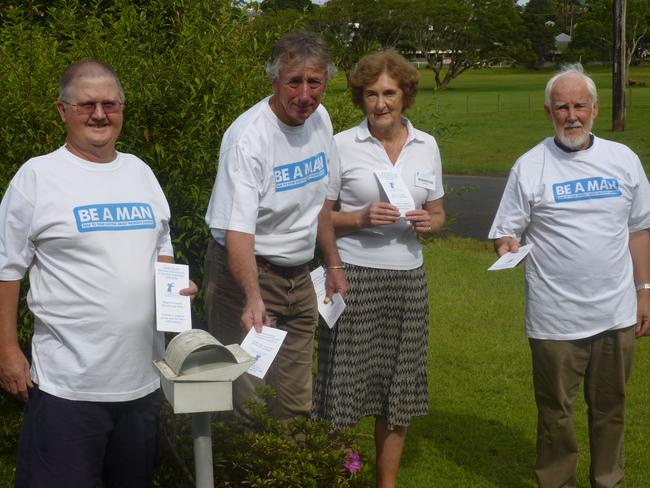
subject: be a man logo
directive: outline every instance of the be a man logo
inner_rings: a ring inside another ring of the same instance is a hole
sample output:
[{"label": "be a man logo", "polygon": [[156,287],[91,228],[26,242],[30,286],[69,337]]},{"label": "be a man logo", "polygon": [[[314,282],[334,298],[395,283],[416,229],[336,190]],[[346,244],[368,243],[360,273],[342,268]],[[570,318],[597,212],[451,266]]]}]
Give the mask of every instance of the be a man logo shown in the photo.
[{"label": "be a man logo", "polygon": [[78,232],[111,231],[119,231],[156,228],[155,216],[150,204],[135,202],[133,203],[94,204],[77,207],[73,209],[77,226]]},{"label": "be a man logo", "polygon": [[320,180],[328,175],[327,160],[325,153],[321,152],[305,160],[274,167],[275,188],[276,192],[282,192],[301,187],[313,182]]},{"label": "be a man logo", "polygon": [[553,184],[553,194],[555,202],[565,202],[616,197],[621,196],[618,180],[614,178],[593,177]]}]

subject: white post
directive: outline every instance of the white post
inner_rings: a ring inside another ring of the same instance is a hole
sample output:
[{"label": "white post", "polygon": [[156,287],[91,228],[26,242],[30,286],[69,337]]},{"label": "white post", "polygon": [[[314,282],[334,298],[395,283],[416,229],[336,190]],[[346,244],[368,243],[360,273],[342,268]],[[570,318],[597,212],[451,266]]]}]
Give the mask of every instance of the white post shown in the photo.
[{"label": "white post", "polygon": [[214,488],[213,460],[212,453],[212,442],[210,422],[211,414],[208,412],[192,413],[192,430],[195,465],[195,470],[196,488]]}]

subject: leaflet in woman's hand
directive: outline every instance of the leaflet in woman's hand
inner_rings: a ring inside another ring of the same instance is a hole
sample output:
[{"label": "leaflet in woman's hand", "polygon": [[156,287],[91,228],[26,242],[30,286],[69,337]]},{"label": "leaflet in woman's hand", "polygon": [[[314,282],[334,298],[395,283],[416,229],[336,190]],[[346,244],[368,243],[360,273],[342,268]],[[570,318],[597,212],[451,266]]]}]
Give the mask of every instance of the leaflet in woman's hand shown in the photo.
[{"label": "leaflet in woman's hand", "polygon": [[344,301],[340,293],[336,293],[328,300],[326,300],[326,273],[323,267],[321,266],[311,271],[311,277],[317,298],[318,307],[319,313],[327,324],[329,328],[333,328],[336,322],[346,306]]},{"label": "leaflet in woman's hand", "polygon": [[375,174],[391,204],[395,206],[399,210],[402,217],[408,212],[415,209],[415,203],[408,188],[397,171],[393,170],[386,170],[384,171],[376,171]]}]

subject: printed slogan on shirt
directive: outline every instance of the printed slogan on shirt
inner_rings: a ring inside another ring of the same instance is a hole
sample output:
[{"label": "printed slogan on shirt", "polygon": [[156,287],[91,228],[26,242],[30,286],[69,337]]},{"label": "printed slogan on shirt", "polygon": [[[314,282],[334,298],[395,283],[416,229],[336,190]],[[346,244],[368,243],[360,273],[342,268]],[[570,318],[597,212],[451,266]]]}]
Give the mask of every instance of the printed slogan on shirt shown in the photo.
[{"label": "printed slogan on shirt", "polygon": [[608,198],[621,196],[618,180],[614,178],[593,177],[553,184],[553,194],[555,202],[566,202],[595,199]]},{"label": "printed slogan on shirt", "polygon": [[146,203],[117,203],[115,204],[95,204],[77,207],[73,209],[77,226],[78,232],[109,231],[117,231],[156,228],[156,223],[154,213],[150,205]]},{"label": "printed slogan on shirt", "polygon": [[321,152],[309,158],[301,161],[280,166],[274,167],[275,188],[276,192],[281,192],[290,190],[304,186],[308,184],[323,179],[328,173],[326,154]]}]

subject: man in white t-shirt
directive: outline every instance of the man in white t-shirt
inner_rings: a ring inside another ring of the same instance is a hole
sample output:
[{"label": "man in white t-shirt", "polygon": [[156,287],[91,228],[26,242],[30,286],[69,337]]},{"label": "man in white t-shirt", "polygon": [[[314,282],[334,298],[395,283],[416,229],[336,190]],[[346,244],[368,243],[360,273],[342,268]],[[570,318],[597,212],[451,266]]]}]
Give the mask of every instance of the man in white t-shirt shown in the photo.
[{"label": "man in white t-shirt", "polygon": [[572,65],[550,79],[546,87],[545,110],[555,129],[555,137],[546,139],[522,156],[513,167],[490,232],[498,255],[517,251],[521,242],[535,245],[526,260],[526,330],[532,354],[534,388],[538,412],[536,477],[540,487],[575,487],[578,448],[572,420],[572,407],[582,380],[588,411],[591,457],[590,478],[592,487],[609,488],[619,486],[623,479],[623,439],[626,384],[630,375],[635,338],[650,334],[650,185],[637,156],[626,146],[596,137],[591,132],[592,122],[599,112],[595,83],[584,74],[580,65]]},{"label": "man in white t-shirt", "polygon": [[345,293],[347,285],[335,242],[329,211],[338,197],[338,184],[334,182],[327,188],[331,178],[338,174],[338,159],[329,115],[320,102],[328,80],[335,70],[326,43],[315,34],[300,32],[286,35],[275,44],[267,72],[272,81],[273,95],[264,99],[238,117],[225,133],[221,145],[218,172],[206,217],[212,236],[205,261],[205,281],[206,311],[209,331],[224,343],[239,343],[252,327],[261,332],[263,326],[272,326],[286,331],[287,335],[264,381],[245,374],[234,383],[233,393],[236,412],[246,414],[246,402],[255,396],[255,389],[264,382],[275,390],[274,398],[268,400],[269,412],[274,418],[286,420],[310,414],[313,337],[318,315],[316,300],[308,269],[317,239],[328,271],[327,290],[329,297],[336,291]]},{"label": "man in white t-shirt", "polygon": [[[60,80],[57,110],[66,127],[66,144],[54,152],[27,160],[12,179],[0,205],[0,387],[27,402],[18,452],[15,487],[91,487],[101,480],[106,487],[142,487],[150,485],[156,449],[156,437],[160,395],[159,380],[151,362],[164,354],[164,335],[156,332],[154,298],[154,262],[174,262],[169,227],[170,212],[165,196],[150,168],[135,156],[115,151],[115,143],[122,129],[124,93],[116,73],[105,63],[95,60],[83,60],[68,67]],[[29,271],[30,287],[27,301],[35,320],[30,367],[17,342],[17,309],[21,279]],[[180,293],[195,295],[195,284]]]}]

